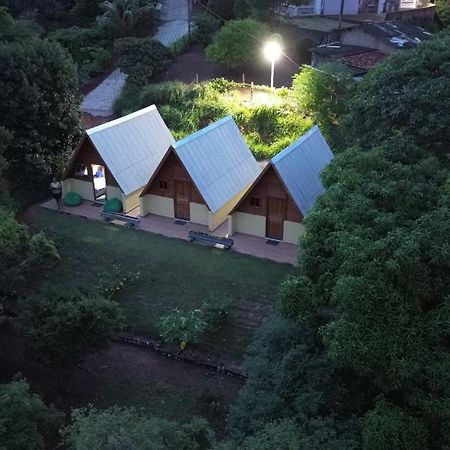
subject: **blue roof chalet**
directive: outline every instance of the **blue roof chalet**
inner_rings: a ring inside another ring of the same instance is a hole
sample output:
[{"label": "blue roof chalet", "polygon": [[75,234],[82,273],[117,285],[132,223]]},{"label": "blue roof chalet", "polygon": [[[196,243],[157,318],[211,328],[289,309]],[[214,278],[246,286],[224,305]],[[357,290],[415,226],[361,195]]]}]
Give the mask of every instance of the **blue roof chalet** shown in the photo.
[{"label": "blue roof chalet", "polygon": [[324,188],[320,178],[320,173],[332,160],[334,156],[328,144],[322,134],[318,126],[315,126],[300,138],[274,157],[272,158],[271,163],[275,168],[294,201],[304,216],[306,216],[315,203],[318,196],[324,192]]}]

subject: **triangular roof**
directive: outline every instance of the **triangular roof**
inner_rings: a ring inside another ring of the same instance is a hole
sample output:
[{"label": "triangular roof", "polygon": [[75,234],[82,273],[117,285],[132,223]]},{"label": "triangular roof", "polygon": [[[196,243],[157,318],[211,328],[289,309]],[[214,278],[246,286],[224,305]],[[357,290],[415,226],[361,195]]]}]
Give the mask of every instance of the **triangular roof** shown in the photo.
[{"label": "triangular roof", "polygon": [[128,115],[87,130],[84,138],[88,137],[98,152],[124,194],[128,195],[145,185],[155,170],[168,149],[175,141],[170,131],[164,122],[155,105],[153,105]]},{"label": "triangular roof", "polygon": [[232,117],[228,116],[175,143],[173,148],[185,167],[211,212],[215,213],[230,200],[255,181],[261,170]]},{"label": "triangular roof", "polygon": [[321,132],[318,126],[314,126],[300,138],[278,154],[272,158],[271,163],[274,167],[292,198],[305,217],[314,205],[317,198],[325,190],[321,181],[320,175],[323,169],[331,162],[334,157],[332,152]]}]

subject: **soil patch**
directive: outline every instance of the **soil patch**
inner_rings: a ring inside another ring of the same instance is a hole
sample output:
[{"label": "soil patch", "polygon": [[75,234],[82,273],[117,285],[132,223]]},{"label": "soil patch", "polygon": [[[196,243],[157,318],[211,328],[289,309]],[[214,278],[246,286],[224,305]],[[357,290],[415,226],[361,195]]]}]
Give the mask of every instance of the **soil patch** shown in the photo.
[{"label": "soil patch", "polygon": [[[154,77],[153,82],[155,83],[172,80],[176,80],[188,83],[195,82],[197,73],[199,81],[205,81],[214,78],[222,77],[233,81],[242,82],[242,74],[245,73],[245,82],[250,83],[252,82],[259,85],[266,85],[270,83],[270,67],[269,63],[261,67],[247,67],[243,69],[230,69],[207,61],[204,54],[204,50],[199,46],[194,46],[184,53],[177,55],[174,62],[162,73]],[[292,83],[292,78],[299,70],[298,65],[286,57],[284,57],[276,64],[275,75],[275,87],[289,87]],[[255,58],[260,57],[256,54]]]}]

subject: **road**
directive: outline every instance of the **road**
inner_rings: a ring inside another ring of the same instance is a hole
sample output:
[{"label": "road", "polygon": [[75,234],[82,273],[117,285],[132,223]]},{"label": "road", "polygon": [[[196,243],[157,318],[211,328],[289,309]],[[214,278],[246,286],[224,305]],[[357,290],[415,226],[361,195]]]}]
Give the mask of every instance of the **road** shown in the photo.
[{"label": "road", "polygon": [[[115,101],[120,95],[126,81],[126,74],[122,73],[119,69],[116,69],[100,84],[84,98],[81,107],[81,111],[97,117],[108,117],[114,114],[113,106]],[[187,0],[164,0],[163,6],[160,17],[161,23],[157,33],[153,36],[167,47],[188,33],[188,5]]]}]

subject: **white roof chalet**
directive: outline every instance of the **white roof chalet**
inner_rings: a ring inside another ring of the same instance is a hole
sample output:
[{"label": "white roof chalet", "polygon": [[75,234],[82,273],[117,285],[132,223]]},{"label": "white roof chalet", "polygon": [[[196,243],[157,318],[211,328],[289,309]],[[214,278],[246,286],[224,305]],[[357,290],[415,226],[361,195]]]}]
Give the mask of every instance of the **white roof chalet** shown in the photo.
[{"label": "white roof chalet", "polygon": [[252,154],[239,129],[231,116],[228,116],[177,142],[172,146],[181,160],[211,212],[215,213],[229,201],[246,188],[250,186],[261,172],[261,168]]},{"label": "white roof chalet", "polygon": [[155,105],[153,105],[128,115],[85,131],[95,147],[124,194],[128,195],[144,186],[152,175],[169,148],[175,141],[170,131],[163,120]]}]

